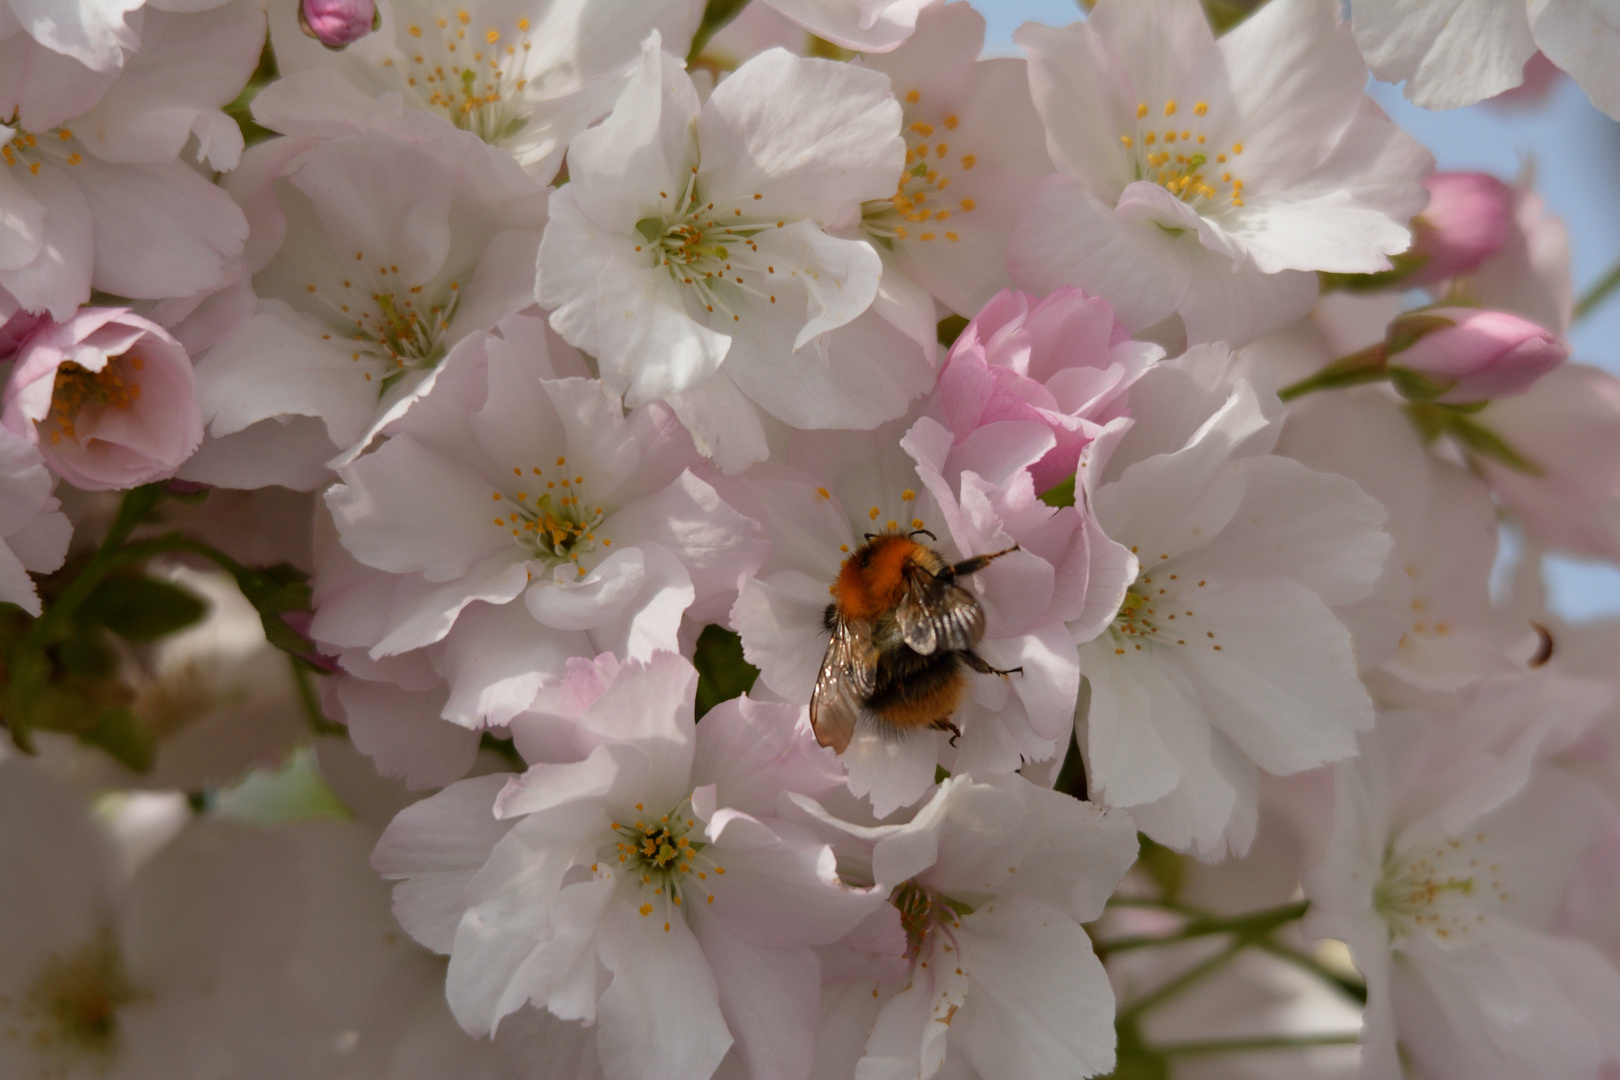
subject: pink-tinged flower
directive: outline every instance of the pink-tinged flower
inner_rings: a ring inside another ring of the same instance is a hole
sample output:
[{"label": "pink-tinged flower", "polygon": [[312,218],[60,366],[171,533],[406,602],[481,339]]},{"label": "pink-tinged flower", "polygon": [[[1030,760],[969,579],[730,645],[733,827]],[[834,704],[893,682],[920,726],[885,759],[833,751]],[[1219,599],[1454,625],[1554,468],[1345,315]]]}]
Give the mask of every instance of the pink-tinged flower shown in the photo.
[{"label": "pink-tinged flower", "polygon": [[68,321],[41,328],[29,338],[17,356],[0,400],[0,425],[38,444],[52,470],[73,485],[90,490],[126,489],[172,475],[202,441],[202,423],[192,365],[183,348],[160,326],[120,308],[85,308]]},{"label": "pink-tinged flower", "polygon": [[[1092,693],[1077,734],[1098,801],[1128,809],[1139,828],[1159,842],[1211,861],[1247,850],[1256,826],[1259,771],[1286,776],[1353,755],[1356,733],[1372,726],[1372,703],[1359,677],[1352,637],[1338,611],[1370,596],[1392,550],[1383,508],[1349,479],[1315,471],[1272,452],[1284,418],[1277,397],[1238,375],[1224,346],[1199,346],[1176,360],[1158,363],[1132,387],[1132,425],[1109,453],[1104,439],[1089,447],[1080,474],[1098,521],[1109,539],[1129,548],[1127,593],[1100,633],[1079,648]],[[1098,631],[1085,619],[1074,627],[1077,640]]]},{"label": "pink-tinged flower", "polygon": [[1316,270],[1361,273],[1385,270],[1412,240],[1406,225],[1429,198],[1420,181],[1433,168],[1431,155],[1389,121],[1365,94],[1366,70],[1333,0],[1275,0],[1216,41],[1196,0],[1101,0],[1087,21],[1061,30],[1027,24],[1016,36],[1029,52],[1031,84],[1058,173],[1034,189],[1009,247],[1013,279],[1028,291],[1045,292],[1067,283],[1104,297],[1133,332],[1179,314],[1190,342],[1245,342],[1306,314],[1317,295]]},{"label": "pink-tinged flower", "polygon": [[334,822],[267,830],[182,811],[179,833],[119,845],[68,789],[23,758],[0,761],[0,956],[0,1030],[16,1034],[0,1041],[0,1072],[9,1077],[96,1076],[114,1080],[205,1075],[220,1062],[247,1063],[262,1077],[353,1075],[343,1038],[361,1009],[340,995],[361,990],[383,949],[384,933],[334,949],[324,933],[334,919],[346,927],[356,893],[365,896],[364,865],[321,872],[325,859],[304,860],[292,836],[326,831]]},{"label": "pink-tinged flower", "polygon": [[[1366,598],[1334,610],[1354,635],[1356,662],[1375,697],[1388,708],[1463,690],[1485,678],[1523,669],[1512,647],[1530,629],[1523,619],[1509,616],[1491,602],[1489,583],[1498,554],[1498,508],[1479,476],[1431,453],[1385,387],[1361,387],[1307,396],[1292,403],[1278,451],[1312,468],[1348,478],[1385,508],[1393,546],[1384,572]],[[1566,365],[1546,378],[1557,379],[1572,366]]]},{"label": "pink-tinged flower", "polygon": [[247,255],[259,301],[253,317],[198,361],[199,392],[210,438],[185,477],[226,487],[284,486],[308,490],[329,481],[331,467],[351,460],[433,386],[439,367],[458,343],[532,303],[535,254],[546,215],[546,193],[505,155],[469,153],[466,134],[438,125],[416,143],[370,129],[321,140],[296,138],[267,141],[250,151],[228,184],[253,220],[255,240]]},{"label": "pink-tinged flower", "polygon": [[525,773],[466,779],[398,815],[372,858],[384,877],[397,879],[394,914],[418,941],[450,957],[447,992],[452,1009],[469,1032],[489,1033],[528,1002],[566,1020],[596,1025],[596,1050],[607,1075],[678,1079],[709,1076],[733,1045],[751,1075],[805,1077],[812,1066],[820,972],[814,948],[840,939],[883,903],[883,893],[841,883],[832,849],[804,827],[781,819],[789,794],[819,798],[839,782],[830,753],[816,749],[800,708],[739,698],[724,703],[693,723],[694,668],[678,655],[660,652],[647,661],[619,664],[585,707],[545,719],[574,752],[533,763]]},{"label": "pink-tinged flower", "polygon": [[1528,176],[1510,187],[1512,201],[1508,233],[1501,249],[1473,270],[1451,280],[1430,285],[1430,293],[1441,303],[1456,303],[1514,313],[1531,320],[1554,334],[1567,335],[1572,320],[1573,290],[1570,274],[1570,241],[1562,220],[1548,213],[1544,200],[1534,191]]},{"label": "pink-tinged flower", "polygon": [[1423,258],[1420,266],[1406,281],[1413,284],[1427,284],[1473,272],[1487,259],[1497,254],[1506,245],[1512,223],[1513,191],[1494,176],[1475,172],[1436,172],[1424,181],[1431,198],[1423,213],[1413,220],[1413,243],[1410,253]]},{"label": "pink-tinged flower", "polygon": [[[452,127],[487,145],[494,154],[517,163],[541,185],[554,179],[571,140],[608,112],[639,58],[641,43],[652,30],[660,32],[672,51],[685,55],[703,9],[687,0],[637,0],[631,4],[558,3],[547,0],[472,0],[449,7],[422,0],[395,0],[378,6],[379,21],[372,33],[371,0],[304,0],[270,5],[270,34],[280,76],[253,99],[253,117],[267,128],[294,136],[332,137],[353,126],[390,126],[425,133]],[[307,12],[315,7],[353,13],[344,24],[355,36],[341,51],[303,29],[316,25]]]},{"label": "pink-tinged flower", "polygon": [[545,680],[562,674],[566,658],[608,652],[644,659],[657,649],[675,649],[684,615],[723,612],[738,584],[766,556],[758,525],[733,510],[692,468],[703,466],[684,431],[663,405],[625,412],[617,397],[593,379],[560,376],[548,354],[542,321],[517,316],[502,323],[503,337],[477,334],[448,359],[434,388],[398,423],[384,445],[338,470],[341,481],[325,494],[340,542],[363,568],[353,579],[330,584],[317,574],[318,613],[311,633],[336,651],[361,650],[375,663],[433,648],[433,671],[450,686],[441,715],[467,727],[503,724],[527,707]]},{"label": "pink-tinged flower", "polygon": [[12,359],[20,348],[35,331],[51,322],[49,315],[20,310],[11,313],[5,324],[0,325],[0,361]]},{"label": "pink-tinged flower", "polygon": [[1127,414],[1127,388],[1165,352],[1159,346],[1130,340],[1127,330],[1114,319],[1109,303],[1066,286],[1041,299],[1011,290],[997,294],[960,334],[940,375],[936,393],[945,421],[958,445],[986,425],[1007,421],[1031,421],[1043,424],[1052,432],[1057,444],[1030,468],[1037,493],[1044,492],[1076,473],[1081,450],[1109,423]]},{"label": "pink-tinged flower", "polygon": [[1614,700],[1611,688],[1544,670],[1485,682],[1469,694],[1426,712],[1387,713],[1362,741],[1360,756],[1335,768],[1336,823],[1324,860],[1305,876],[1307,934],[1344,940],[1369,987],[1362,1040],[1362,1076],[1368,1080],[1396,1080],[1408,1074],[1402,1059],[1433,1078],[1505,1080],[1523,1076],[1591,1080],[1606,1062],[1620,1061],[1620,974],[1591,942],[1562,935],[1556,923],[1580,859],[1616,825],[1615,806],[1591,783],[1546,759],[1571,745]]},{"label": "pink-tinged flower", "polygon": [[1620,379],[1596,366],[1568,362],[1554,370],[1523,395],[1493,402],[1473,418],[1499,437],[1534,468],[1527,473],[1486,457],[1476,461],[1497,497],[1517,514],[1532,539],[1546,548],[1579,556],[1620,560]]},{"label": "pink-tinged flower", "polygon": [[603,381],[633,407],[660,400],[672,406],[702,451],[730,473],[767,458],[766,415],[800,429],[869,429],[897,416],[934,382],[931,353],[874,314],[862,318],[878,294],[882,261],[872,245],[832,233],[858,225],[862,203],[892,196],[906,153],[899,131],[900,110],[883,75],[854,66],[772,50],[751,59],[701,103],[691,77],[650,37],[640,66],[606,121],[576,137],[569,151],[570,182],[553,195],[550,221],[540,246],[538,300],[568,343],[598,357]]},{"label": "pink-tinged flower", "polygon": [[30,60],[5,55],[31,38],[19,33],[0,41],[0,117],[10,118],[0,136],[0,285],[24,307],[64,321],[97,290],[140,301],[205,294],[226,286],[237,272],[248,230],[242,213],[221,190],[179,157],[188,145],[196,146],[196,162],[223,171],[236,167],[244,145],[239,127],[221,109],[239,94],[263,51],[265,16],[258,0],[238,0],[210,10],[183,14],[154,10],[142,12],[139,51],[97,75],[77,62],[36,47]]},{"label": "pink-tinged flower", "polygon": [[51,493],[54,482],[36,445],[0,426],[0,602],[15,604],[36,617],[42,610],[38,592],[29,574],[51,572],[62,565],[72,533],[71,524]]},{"label": "pink-tinged flower", "polygon": [[1390,327],[1390,340],[1396,344],[1416,333],[1416,341],[1389,355],[1389,368],[1396,390],[1415,400],[1449,404],[1468,404],[1521,394],[1567,359],[1571,348],[1567,342],[1527,320],[1508,313],[1467,308],[1430,308],[1396,320]]},{"label": "pink-tinged flower", "polygon": [[933,298],[964,316],[971,316],[1010,283],[1006,262],[1007,243],[1020,209],[1033,186],[1052,172],[1042,126],[1031,101],[1025,60],[1017,58],[978,59],[984,42],[984,17],[966,3],[951,3],[923,10],[912,38],[892,52],[863,59],[863,65],[887,74],[903,109],[902,134],[908,147],[904,170],[893,198],[868,202],[862,208],[862,228],[886,263],[875,307],[903,329],[911,325],[931,343],[936,332]]},{"label": "pink-tinged flower", "polygon": [[1581,0],[1517,0],[1487,3],[1453,2],[1438,6],[1425,0],[1352,0],[1351,11],[1356,40],[1375,76],[1384,81],[1404,82],[1403,93],[1409,100],[1427,109],[1448,109],[1473,104],[1517,87],[1536,73],[1529,63],[1537,51],[1576,80],[1595,106],[1613,118],[1620,118],[1620,81],[1610,60],[1620,46],[1620,15],[1607,5]]},{"label": "pink-tinged flower", "polygon": [[866,874],[889,899],[887,935],[869,921],[845,945],[854,948],[902,949],[905,962],[887,979],[856,975],[825,1020],[840,1036],[827,1040],[818,1076],[932,1077],[951,1062],[950,1075],[978,1075],[990,1080],[1096,1075],[1114,1066],[1114,994],[1081,924],[1096,919],[1138,852],[1134,830],[1126,814],[1106,811],[1012,775],[982,777],[963,774],[946,779],[907,823],[865,827],[838,820],[801,795],[793,800],[832,836],[843,863]]},{"label": "pink-tinged flower", "polygon": [[904,419],[870,432],[799,432],[790,443],[786,465],[759,466],[736,480],[716,481],[724,497],[761,524],[772,551],[755,576],[743,582],[730,618],[763,685],[789,702],[807,706],[830,638],[824,616],[841,566],[869,532],[928,529],[934,537],[917,537],[952,562],[1013,547],[1015,534],[1029,541],[1028,549],[1002,555],[966,583],[986,612],[986,632],[973,651],[997,669],[1024,669],[1008,676],[974,673],[953,718],[962,734],[952,741],[944,731],[918,730],[896,740],[872,723],[860,722],[842,756],[855,795],[869,798],[879,818],[926,795],[941,764],[953,771],[1012,772],[1026,761],[1051,761],[1067,743],[1079,681],[1074,641],[1063,620],[1081,612],[1087,589],[1088,532],[1074,508],[1055,509],[1036,500],[1025,468],[1049,449],[1053,439],[1042,424],[994,425],[953,454],[950,432],[926,418],[908,429]]},{"label": "pink-tinged flower", "polygon": [[299,23],[302,30],[328,48],[341,49],[370,33],[380,20],[375,0],[300,0],[298,12]]},{"label": "pink-tinged flower", "polygon": [[937,0],[764,0],[769,6],[815,35],[848,49],[874,53],[885,53],[894,49],[907,39],[916,29],[920,13]]}]

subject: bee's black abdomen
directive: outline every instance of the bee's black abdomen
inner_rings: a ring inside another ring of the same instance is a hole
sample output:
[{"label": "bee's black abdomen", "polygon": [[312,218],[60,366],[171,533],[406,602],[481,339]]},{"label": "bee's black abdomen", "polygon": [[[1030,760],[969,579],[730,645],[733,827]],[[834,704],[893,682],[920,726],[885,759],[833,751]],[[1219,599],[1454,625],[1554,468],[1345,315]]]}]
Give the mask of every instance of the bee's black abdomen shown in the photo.
[{"label": "bee's black abdomen", "polygon": [[865,702],[872,711],[880,713],[941,692],[960,677],[961,662],[956,652],[944,651],[928,655],[919,654],[907,646],[901,645],[878,654],[873,691]]},{"label": "bee's black abdomen", "polygon": [[836,603],[829,603],[824,610],[823,619],[824,629],[830,632],[836,629],[838,616]]}]

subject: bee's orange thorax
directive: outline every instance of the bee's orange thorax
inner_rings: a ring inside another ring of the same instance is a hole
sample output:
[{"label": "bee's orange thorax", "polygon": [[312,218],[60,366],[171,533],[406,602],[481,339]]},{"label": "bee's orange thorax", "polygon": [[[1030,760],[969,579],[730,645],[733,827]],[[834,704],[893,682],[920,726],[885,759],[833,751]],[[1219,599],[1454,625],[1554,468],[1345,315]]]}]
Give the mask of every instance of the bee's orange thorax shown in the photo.
[{"label": "bee's orange thorax", "polygon": [[903,595],[905,567],[928,550],[908,537],[882,533],[846,559],[841,568],[835,587],[836,605],[841,618],[872,621],[896,606]]}]

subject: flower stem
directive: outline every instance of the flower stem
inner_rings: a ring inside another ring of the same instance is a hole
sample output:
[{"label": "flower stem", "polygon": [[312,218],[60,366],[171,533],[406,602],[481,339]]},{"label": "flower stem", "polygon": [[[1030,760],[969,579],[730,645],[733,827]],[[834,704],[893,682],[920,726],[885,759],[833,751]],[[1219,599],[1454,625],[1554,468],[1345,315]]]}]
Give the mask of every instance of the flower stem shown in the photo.
[{"label": "flower stem", "polygon": [[1156,1045],[1151,1047],[1153,1052],[1167,1057],[1200,1055],[1323,1046],[1356,1045],[1360,1036],[1354,1032],[1299,1035],[1286,1035],[1192,1041]]},{"label": "flower stem", "polygon": [[1585,292],[1574,306],[1573,313],[1573,321],[1578,321],[1602,304],[1616,288],[1620,286],[1620,260],[1617,260],[1605,275]]},{"label": "flower stem", "polygon": [[1144,1012],[1180,993],[1221,968],[1249,943],[1238,937],[1229,943],[1225,948],[1204,960],[1188,968],[1153,991],[1119,1011],[1116,1018],[1116,1026],[1131,1023]]},{"label": "flower stem", "polygon": [[1285,402],[1316,391],[1347,387],[1382,380],[1388,377],[1387,359],[1389,350],[1383,341],[1367,348],[1332,361],[1318,372],[1279,390],[1278,397]]},{"label": "flower stem", "polygon": [[1257,942],[1256,946],[1276,957],[1287,961],[1333,986],[1350,998],[1364,1005],[1367,1000],[1368,991],[1364,981],[1335,971],[1310,954],[1269,938]]}]

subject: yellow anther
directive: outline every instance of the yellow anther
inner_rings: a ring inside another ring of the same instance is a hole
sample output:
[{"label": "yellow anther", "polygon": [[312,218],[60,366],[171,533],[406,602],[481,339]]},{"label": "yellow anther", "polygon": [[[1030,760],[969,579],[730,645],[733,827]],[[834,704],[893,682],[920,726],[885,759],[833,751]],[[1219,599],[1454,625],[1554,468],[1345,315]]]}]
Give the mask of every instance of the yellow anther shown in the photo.
[{"label": "yellow anther", "polygon": [[869,511],[869,520],[875,520],[880,516],[881,512],[879,508],[874,505]]},{"label": "yellow anther", "polygon": [[826,499],[830,499],[830,492],[824,487],[818,487],[817,492],[820,497]]},{"label": "yellow anther", "polygon": [[1139,103],[1136,110],[1136,115],[1137,119],[1141,119],[1145,118],[1148,112],[1148,107],[1146,103]]},{"label": "yellow anther", "polygon": [[1233,155],[1240,155],[1243,151],[1243,144],[1239,143],[1234,143],[1232,149]]},{"label": "yellow anther", "polygon": [[963,169],[968,170],[972,169],[975,165],[977,160],[975,155],[971,154],[963,155],[961,160]]},{"label": "yellow anther", "polygon": [[1134,143],[1132,139],[1129,135],[1121,135],[1120,139],[1123,145],[1127,148],[1133,147]]},{"label": "yellow anther", "polygon": [[920,94],[918,90],[913,89],[906,94],[904,99],[907,104],[916,104],[920,99]]},{"label": "yellow anther", "polygon": [[1157,137],[1155,133],[1150,131],[1144,137],[1144,145],[1151,146],[1155,144],[1157,140]]},{"label": "yellow anther", "polygon": [[1208,107],[1206,102],[1201,101],[1195,104],[1194,111],[1195,115],[1202,117],[1206,115],[1208,110]]},{"label": "yellow anther", "polygon": [[1172,100],[1166,103],[1164,107],[1164,116],[1168,117],[1176,114],[1177,110],[1177,103]]},{"label": "yellow anther", "polygon": [[913,501],[916,497],[916,492],[912,489],[908,488],[903,491],[901,496],[902,500],[908,502]]}]

